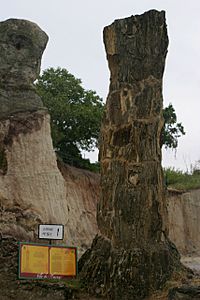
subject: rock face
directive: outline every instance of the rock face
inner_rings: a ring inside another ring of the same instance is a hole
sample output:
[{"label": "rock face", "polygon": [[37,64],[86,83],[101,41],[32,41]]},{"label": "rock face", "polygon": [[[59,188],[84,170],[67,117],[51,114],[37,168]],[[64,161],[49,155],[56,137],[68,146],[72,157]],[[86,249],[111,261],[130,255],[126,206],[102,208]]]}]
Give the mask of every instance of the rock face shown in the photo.
[{"label": "rock face", "polygon": [[80,257],[91,245],[93,239],[97,233],[98,229],[96,219],[96,208],[99,197],[100,181],[99,174],[95,174],[86,170],[82,170],[69,166],[59,163],[58,165],[61,172],[65,181],[66,192],[66,196],[64,204],[65,207],[66,215],[69,214],[69,217],[66,223],[65,219],[66,228],[68,236],[66,236],[66,242],[73,245],[78,247],[78,253]]},{"label": "rock face", "polygon": [[168,300],[199,300],[200,298],[200,287],[198,286],[188,286],[186,285],[181,287],[175,288],[174,288],[169,291]]},{"label": "rock face", "polygon": [[39,74],[40,68],[41,57],[47,43],[48,39],[47,35],[35,24],[26,20],[10,19],[0,23],[0,102],[0,119],[5,118],[12,114],[12,113],[37,109],[43,107],[40,97],[34,91],[33,83]]},{"label": "rock face", "polygon": [[89,172],[80,173],[75,168],[61,167],[62,175],[58,168],[55,153],[53,149],[50,128],[50,118],[39,97],[34,90],[33,83],[39,73],[41,57],[48,39],[46,34],[35,24],[28,21],[11,19],[0,23],[0,77],[1,81],[0,90],[0,236],[11,236],[20,241],[37,241],[38,227],[39,223],[61,224],[65,225],[65,235],[63,243],[70,245],[78,246],[79,256],[89,245],[97,230],[97,226],[93,223],[99,188],[92,185],[96,177]]},{"label": "rock face", "polygon": [[163,176],[161,164],[160,134],[163,123],[161,114],[162,110],[162,79],[167,51],[168,41],[165,19],[165,13],[153,10],[138,16],[134,16],[122,20],[118,20],[104,29],[104,40],[108,62],[111,74],[110,87],[106,105],[106,111],[102,126],[100,155],[101,163],[101,194],[97,214],[97,218],[100,235],[95,238],[91,247],[82,258],[80,263],[82,280],[87,284],[90,291],[106,295],[108,299],[124,300],[145,298],[152,290],[160,288],[172,274],[174,267],[179,265],[179,256],[176,249],[167,238],[167,229],[164,225],[166,216],[166,205],[163,188]]},{"label": "rock face", "polygon": [[200,237],[199,235],[200,221],[199,217],[200,213],[200,189],[180,193],[172,190],[168,192],[167,201],[167,205],[169,228],[169,235],[170,239],[174,242],[177,248],[181,255],[186,256],[190,255],[195,256],[200,256]]}]

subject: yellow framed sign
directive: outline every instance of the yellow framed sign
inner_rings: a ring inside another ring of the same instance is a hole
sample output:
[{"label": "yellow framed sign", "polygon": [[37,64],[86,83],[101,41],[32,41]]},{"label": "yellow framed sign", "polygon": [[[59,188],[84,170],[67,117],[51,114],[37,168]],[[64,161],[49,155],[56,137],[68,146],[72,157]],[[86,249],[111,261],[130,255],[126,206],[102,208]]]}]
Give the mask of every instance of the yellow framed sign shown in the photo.
[{"label": "yellow framed sign", "polygon": [[19,278],[31,278],[46,279],[44,278],[58,279],[72,277],[77,277],[77,248],[75,247],[57,246],[44,244],[44,245],[33,243],[28,243],[20,242],[19,245]]}]

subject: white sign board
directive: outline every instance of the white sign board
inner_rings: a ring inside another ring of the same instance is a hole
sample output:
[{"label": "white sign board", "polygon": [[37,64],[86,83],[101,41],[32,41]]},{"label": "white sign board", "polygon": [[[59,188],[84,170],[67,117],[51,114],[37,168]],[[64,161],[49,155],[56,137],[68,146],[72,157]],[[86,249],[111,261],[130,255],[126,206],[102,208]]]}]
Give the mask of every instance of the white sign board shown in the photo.
[{"label": "white sign board", "polygon": [[63,225],[51,224],[40,224],[39,227],[39,239],[45,239],[52,240],[50,239],[58,240],[62,240],[64,235],[64,227]]}]

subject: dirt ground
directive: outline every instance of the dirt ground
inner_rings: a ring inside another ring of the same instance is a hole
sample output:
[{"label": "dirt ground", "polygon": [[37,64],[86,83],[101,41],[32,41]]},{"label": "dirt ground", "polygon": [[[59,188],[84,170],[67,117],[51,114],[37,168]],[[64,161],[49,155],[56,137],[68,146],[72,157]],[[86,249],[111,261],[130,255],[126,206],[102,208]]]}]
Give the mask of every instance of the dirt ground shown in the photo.
[{"label": "dirt ground", "polygon": [[191,256],[184,256],[181,258],[181,262],[184,263],[182,264],[189,268],[193,270],[195,273],[200,275],[200,257],[198,256],[199,257]]}]

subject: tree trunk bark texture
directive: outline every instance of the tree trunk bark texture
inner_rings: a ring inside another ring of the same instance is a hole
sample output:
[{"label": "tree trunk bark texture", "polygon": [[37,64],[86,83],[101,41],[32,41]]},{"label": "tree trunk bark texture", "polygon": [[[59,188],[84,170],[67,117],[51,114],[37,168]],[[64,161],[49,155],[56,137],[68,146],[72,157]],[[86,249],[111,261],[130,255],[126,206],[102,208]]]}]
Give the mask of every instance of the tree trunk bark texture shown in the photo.
[{"label": "tree trunk bark texture", "polygon": [[91,248],[83,257],[81,261],[81,277],[91,291],[104,295],[109,299],[118,300],[143,299],[153,290],[158,289],[170,278],[175,266],[179,266],[179,254],[167,237],[167,230],[165,226],[166,208],[161,161],[160,135],[163,124],[162,113],[163,106],[162,87],[162,81],[168,44],[167,30],[165,20],[165,12],[152,10],[143,14],[115,21],[104,29],[104,40],[111,77],[110,86],[101,132],[100,156],[101,166],[101,195],[97,211],[97,218],[100,235],[95,238]]}]

